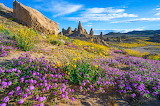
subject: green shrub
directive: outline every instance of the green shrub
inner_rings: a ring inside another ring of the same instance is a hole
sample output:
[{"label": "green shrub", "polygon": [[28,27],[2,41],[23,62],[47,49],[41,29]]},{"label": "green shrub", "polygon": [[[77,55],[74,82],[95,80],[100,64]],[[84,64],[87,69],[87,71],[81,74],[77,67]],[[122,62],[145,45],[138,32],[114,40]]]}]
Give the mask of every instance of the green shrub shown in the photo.
[{"label": "green shrub", "polygon": [[21,30],[20,28],[15,36],[15,40],[17,41],[18,48],[19,46],[22,50],[27,51],[33,48],[35,44],[38,37],[37,32],[34,31],[34,30],[26,28],[26,29],[21,28]]},{"label": "green shrub", "polygon": [[9,30],[5,29],[1,29],[0,32],[1,32],[6,35],[11,35],[12,34]]},{"label": "green shrub", "polygon": [[82,83],[83,80],[89,80],[91,82],[95,82],[97,81],[99,76],[102,76],[100,75],[102,70],[97,67],[93,66],[92,67],[89,63],[83,62],[77,62],[74,64],[69,64],[64,67],[63,66],[63,71],[64,69],[67,74],[66,77],[71,83],[79,84]]},{"label": "green shrub", "polygon": [[58,45],[59,46],[64,45],[64,42],[59,40],[51,40],[50,43],[54,45]]}]

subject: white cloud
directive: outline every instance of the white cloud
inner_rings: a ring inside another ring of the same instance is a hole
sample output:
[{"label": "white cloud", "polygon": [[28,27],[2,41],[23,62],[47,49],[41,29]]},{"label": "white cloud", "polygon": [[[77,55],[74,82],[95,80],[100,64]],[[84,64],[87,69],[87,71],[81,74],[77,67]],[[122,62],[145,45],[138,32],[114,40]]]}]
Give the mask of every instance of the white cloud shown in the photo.
[{"label": "white cloud", "polygon": [[157,16],[160,16],[160,8],[157,8],[152,10],[154,10],[158,13],[154,14]]},{"label": "white cloud", "polygon": [[160,21],[160,18],[136,18],[138,19],[133,19],[121,21],[111,22],[112,23],[125,23],[138,22],[142,22],[147,21],[145,22],[152,21]]},{"label": "white cloud", "polygon": [[124,9],[113,9],[112,7],[108,7],[106,8],[90,8],[86,10],[86,13],[117,13],[124,12]]},{"label": "white cloud", "polygon": [[132,31],[140,31],[144,30],[145,27],[139,27],[141,28],[128,29],[97,29],[93,30],[96,32],[94,33],[100,34],[98,33],[103,32],[105,34],[111,32],[117,32],[126,33]]},{"label": "white cloud", "polygon": [[112,7],[108,7],[106,8],[89,8],[84,11],[77,17],[69,17],[66,19],[73,21],[77,21],[79,20],[84,22],[91,21],[107,21],[111,19],[117,18],[132,17],[139,17],[135,14],[130,14],[123,12],[126,10],[122,9],[113,9]]},{"label": "white cloud", "polygon": [[157,9],[153,9],[156,10],[160,10],[160,8],[155,8]]},{"label": "white cloud", "polygon": [[84,25],[87,27],[92,27],[94,25]]},{"label": "white cloud", "polygon": [[88,27],[92,27],[94,25],[92,23],[88,23],[84,26]]},{"label": "white cloud", "polygon": [[54,17],[61,16],[65,15],[70,14],[79,10],[84,6],[79,4],[74,4],[61,0],[52,0],[48,2],[44,2],[44,0],[42,5],[36,5],[35,8],[40,10],[50,12],[55,13]]}]

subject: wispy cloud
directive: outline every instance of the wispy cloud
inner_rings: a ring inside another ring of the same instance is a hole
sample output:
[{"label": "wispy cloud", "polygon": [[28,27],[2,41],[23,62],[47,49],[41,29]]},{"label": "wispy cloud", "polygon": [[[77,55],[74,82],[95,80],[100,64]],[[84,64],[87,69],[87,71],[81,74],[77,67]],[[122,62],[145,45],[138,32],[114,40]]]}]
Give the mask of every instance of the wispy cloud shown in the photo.
[{"label": "wispy cloud", "polygon": [[160,16],[160,8],[153,9],[158,12],[154,15],[159,16]]},{"label": "wispy cloud", "polygon": [[110,22],[113,23],[126,23],[139,22],[143,22],[156,21],[160,21],[160,18],[136,18],[138,19],[133,19],[120,21]]},{"label": "wispy cloud", "polygon": [[84,26],[88,27],[92,27],[94,25],[92,23],[88,23]]},{"label": "wispy cloud", "polygon": [[44,0],[42,0],[43,3],[39,5],[36,5],[35,8],[40,10],[54,13],[56,15],[53,15],[54,17],[61,16],[65,15],[70,14],[79,10],[84,6],[80,4],[74,4],[67,2],[63,0],[52,0],[48,2],[46,0],[44,3]]},{"label": "wispy cloud", "polygon": [[79,16],[75,17],[68,17],[67,19],[72,21],[76,21],[80,20],[84,22],[91,21],[107,21],[111,19],[117,18],[132,17],[139,17],[135,14],[129,14],[125,12],[125,9],[115,9],[112,7],[108,7],[106,8],[89,8],[83,11]]},{"label": "wispy cloud", "polygon": [[94,33],[100,34],[98,33],[103,32],[105,34],[111,32],[117,32],[126,33],[132,31],[140,31],[144,30],[145,27],[138,27],[140,28],[128,29],[97,29],[93,30],[96,32]]}]

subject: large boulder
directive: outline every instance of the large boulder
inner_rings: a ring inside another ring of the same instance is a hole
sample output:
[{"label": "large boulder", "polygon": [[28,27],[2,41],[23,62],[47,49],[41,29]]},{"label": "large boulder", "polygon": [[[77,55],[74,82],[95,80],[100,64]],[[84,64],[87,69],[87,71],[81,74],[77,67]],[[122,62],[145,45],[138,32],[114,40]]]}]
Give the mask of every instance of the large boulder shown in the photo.
[{"label": "large boulder", "polygon": [[12,15],[13,9],[7,7],[2,3],[0,3],[0,14],[5,17],[10,18],[12,18]]},{"label": "large boulder", "polygon": [[13,17],[19,22],[25,25],[45,34],[56,34],[56,36],[59,32],[58,23],[55,22],[49,19],[43,15],[43,14],[36,10],[32,8],[25,6],[22,4],[16,1],[14,1],[13,4]]},{"label": "large boulder", "polygon": [[0,3],[0,11],[7,12],[8,13],[12,13],[14,11],[12,9],[7,7],[2,3]]}]

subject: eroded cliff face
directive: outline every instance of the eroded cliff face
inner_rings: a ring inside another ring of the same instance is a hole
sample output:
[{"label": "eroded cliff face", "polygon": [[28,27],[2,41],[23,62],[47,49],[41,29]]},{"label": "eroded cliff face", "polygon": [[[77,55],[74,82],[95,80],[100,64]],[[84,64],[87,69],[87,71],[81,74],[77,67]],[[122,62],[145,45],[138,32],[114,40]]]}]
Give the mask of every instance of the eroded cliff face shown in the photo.
[{"label": "eroded cliff face", "polygon": [[55,22],[49,19],[43,15],[43,14],[36,10],[30,7],[28,7],[16,1],[14,1],[13,4],[13,18],[14,18],[19,22],[29,27],[33,28],[33,29],[45,34],[56,34],[56,36],[59,32],[59,30],[58,23]]}]

